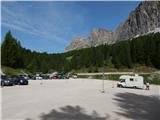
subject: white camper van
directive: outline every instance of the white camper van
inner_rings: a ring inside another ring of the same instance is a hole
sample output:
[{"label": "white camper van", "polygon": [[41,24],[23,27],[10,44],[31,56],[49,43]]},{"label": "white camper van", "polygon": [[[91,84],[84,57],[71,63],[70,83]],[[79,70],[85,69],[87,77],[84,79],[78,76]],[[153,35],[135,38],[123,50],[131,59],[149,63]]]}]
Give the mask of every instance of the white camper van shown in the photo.
[{"label": "white camper van", "polygon": [[130,87],[139,88],[143,88],[144,86],[144,81],[142,76],[134,75],[136,76],[123,75],[121,76],[120,76],[119,80],[120,78],[120,82],[117,83],[117,87]]}]

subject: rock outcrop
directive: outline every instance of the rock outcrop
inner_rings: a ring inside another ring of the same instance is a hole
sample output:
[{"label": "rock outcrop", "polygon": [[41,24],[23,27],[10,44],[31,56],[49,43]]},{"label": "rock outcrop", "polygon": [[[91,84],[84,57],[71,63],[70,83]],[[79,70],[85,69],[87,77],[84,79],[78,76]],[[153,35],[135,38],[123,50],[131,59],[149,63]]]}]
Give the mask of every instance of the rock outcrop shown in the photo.
[{"label": "rock outcrop", "polygon": [[109,31],[105,29],[96,29],[91,32],[90,33],[88,38],[86,39],[82,38],[74,39],[68,47],[66,47],[66,51],[85,48],[90,47],[97,46],[103,44],[112,44],[118,41],[128,40],[128,39],[143,35],[148,33],[155,32],[160,32],[160,1],[142,1],[135,10],[130,13],[128,19],[118,26],[118,28],[113,32]]},{"label": "rock outcrop", "polygon": [[144,1],[146,2],[141,2],[137,8],[133,11],[130,14],[128,18],[123,24],[119,25],[119,26],[114,33],[114,39],[117,41],[126,40],[133,37],[143,35],[151,31],[153,31],[160,27],[160,1]]},{"label": "rock outcrop", "polygon": [[93,30],[92,32],[90,32],[89,36],[87,40],[88,40],[88,46],[90,47],[97,46],[103,44],[112,44],[113,42],[112,37],[113,39],[113,32],[109,31],[105,29],[97,29]]},{"label": "rock outcrop", "polygon": [[66,47],[65,51],[66,49],[66,53],[67,51],[76,50],[89,47],[86,40],[84,38],[80,37],[77,37],[73,39],[68,47]]}]

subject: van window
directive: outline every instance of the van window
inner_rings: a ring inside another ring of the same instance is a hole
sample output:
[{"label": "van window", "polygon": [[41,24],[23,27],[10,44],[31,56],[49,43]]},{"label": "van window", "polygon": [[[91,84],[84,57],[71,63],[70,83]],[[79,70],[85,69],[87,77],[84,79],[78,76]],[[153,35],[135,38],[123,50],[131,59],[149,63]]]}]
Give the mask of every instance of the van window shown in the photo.
[{"label": "van window", "polygon": [[125,79],[120,79],[120,82],[125,82]]},{"label": "van window", "polygon": [[130,81],[134,81],[134,79],[132,78],[130,78]]}]

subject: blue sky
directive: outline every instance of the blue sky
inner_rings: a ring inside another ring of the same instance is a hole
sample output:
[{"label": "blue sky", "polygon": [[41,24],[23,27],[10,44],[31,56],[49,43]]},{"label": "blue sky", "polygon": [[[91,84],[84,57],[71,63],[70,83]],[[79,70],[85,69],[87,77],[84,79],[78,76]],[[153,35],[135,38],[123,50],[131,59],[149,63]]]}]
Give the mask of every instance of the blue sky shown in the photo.
[{"label": "blue sky", "polygon": [[73,1],[71,2],[67,2],[63,1],[59,2],[52,1],[48,2],[40,1],[42,2],[35,2],[31,1],[27,2],[21,2],[2,2],[1,7],[1,39],[3,40],[6,33],[9,29],[12,32],[13,36],[17,38],[21,43],[23,47],[33,50],[41,52],[55,53],[59,53],[64,52],[65,47],[69,44],[72,39],[77,36],[82,36],[86,38],[92,29],[101,28],[105,28],[108,30],[114,31],[118,25],[126,20],[130,12],[135,9],[135,8],[139,3],[138,1],[126,2],[128,1],[122,2],[114,2],[116,1],[110,2],[89,2],[85,1],[77,2]]}]

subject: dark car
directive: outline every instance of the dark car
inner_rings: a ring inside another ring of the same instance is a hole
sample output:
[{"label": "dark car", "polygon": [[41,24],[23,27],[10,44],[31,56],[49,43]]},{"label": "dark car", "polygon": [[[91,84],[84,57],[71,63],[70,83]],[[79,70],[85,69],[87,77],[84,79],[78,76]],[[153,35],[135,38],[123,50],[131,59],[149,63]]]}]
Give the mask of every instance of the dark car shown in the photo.
[{"label": "dark car", "polygon": [[29,78],[29,76],[25,74],[19,74],[21,75],[17,75],[24,78],[28,80]]},{"label": "dark car", "polygon": [[34,75],[28,75],[28,78],[32,80],[35,80],[36,79]]},{"label": "dark car", "polygon": [[66,75],[68,74],[66,74],[62,72],[63,73],[59,73],[55,76],[57,76],[57,79],[68,79],[70,78]]},{"label": "dark car", "polygon": [[9,76],[3,75],[1,77],[1,84],[2,88],[4,86],[13,86],[14,84],[14,82]]},{"label": "dark car", "polygon": [[15,77],[14,78],[14,84],[17,85],[28,85],[29,82],[27,81],[29,80],[22,76],[17,76]]}]

